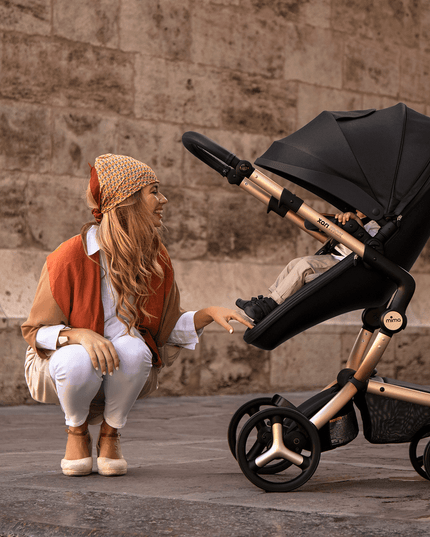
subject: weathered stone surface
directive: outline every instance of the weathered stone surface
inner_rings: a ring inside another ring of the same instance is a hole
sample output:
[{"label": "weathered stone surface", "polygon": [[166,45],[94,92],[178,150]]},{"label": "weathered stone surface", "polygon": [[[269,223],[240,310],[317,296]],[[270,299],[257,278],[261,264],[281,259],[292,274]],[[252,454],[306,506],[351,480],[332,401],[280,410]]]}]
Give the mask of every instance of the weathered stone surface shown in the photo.
[{"label": "weathered stone surface", "polygon": [[[254,262],[246,264],[240,263],[230,263],[202,261],[195,261],[191,263],[183,260],[173,259],[173,263],[177,281],[181,294],[181,304],[184,309],[192,311],[213,305],[221,306],[236,309],[235,302],[238,297],[246,298],[255,295],[257,290],[264,290],[268,284],[273,283],[282,266],[265,265]],[[238,322],[233,323],[235,331],[239,333],[245,329]],[[211,330],[218,328],[212,325]],[[222,332],[223,328],[218,329]]]},{"label": "weathered stone surface", "polygon": [[97,45],[101,45],[112,48],[118,48],[119,40],[119,33],[118,22],[120,10],[120,0],[99,0],[96,2],[88,2],[84,0],[74,0],[72,3],[67,0],[57,0],[53,6],[53,24],[54,34],[74,41],[85,42]]},{"label": "weathered stone surface", "polygon": [[151,396],[194,395],[200,394],[202,390],[201,379],[201,355],[200,344],[194,351],[185,349],[181,352],[178,358],[171,367],[166,367],[161,370],[158,377],[159,383],[158,390]]},{"label": "weathered stone surface", "polygon": [[26,215],[25,192],[28,182],[28,174],[19,172],[10,172],[6,170],[0,170],[0,198],[2,201],[2,209],[0,213],[0,248],[16,248],[24,246],[26,231],[25,217]]},{"label": "weathered stone surface", "polygon": [[426,52],[430,52],[430,4],[429,0],[424,0],[420,3],[421,7],[420,17],[419,32],[419,45],[420,49]]},{"label": "weathered stone surface", "polygon": [[192,11],[192,62],[243,72],[258,74],[273,78],[281,78],[282,74],[285,55],[285,21],[284,16],[273,16],[273,10],[249,9],[247,5],[243,6],[239,14],[235,8],[208,4],[206,9]]},{"label": "weathered stone surface", "polygon": [[53,146],[52,173],[80,176],[89,180],[90,172],[89,164],[94,165],[95,158],[102,154],[116,152],[116,143],[117,121],[113,118],[70,111],[72,112],[59,112],[54,115],[53,128]]},{"label": "weathered stone surface", "polygon": [[304,389],[321,388],[335,380],[341,367],[341,338],[333,336],[328,329],[323,333],[315,333],[310,331],[300,334],[271,352],[270,367],[270,384],[275,390]]},{"label": "weathered stone surface", "polygon": [[0,95],[7,98],[43,103],[47,105],[84,107],[99,110],[109,110],[127,115],[133,111],[133,81],[134,73],[133,58],[123,52],[59,39],[52,39],[14,34],[5,34],[3,48],[2,69],[2,79],[0,87]]},{"label": "weathered stone surface", "polygon": [[10,327],[9,320],[23,319],[27,318],[31,308],[42,268],[46,258],[46,253],[35,250],[21,250],[3,249],[0,252],[0,272],[2,276],[0,279],[0,295],[1,317],[7,320],[6,327]]},{"label": "weathered stone surface", "polygon": [[348,91],[322,87],[306,84],[300,84],[298,91],[297,127],[300,128],[308,123],[312,120],[324,110],[358,110],[362,108],[362,95],[357,92]]},{"label": "weathered stone surface", "polygon": [[142,2],[138,0],[130,0],[122,3],[120,24],[121,34],[121,49],[128,51],[136,51],[148,56],[176,60],[189,60],[192,37],[192,32],[190,16],[190,0],[183,0],[179,3],[175,0],[161,0],[157,2]]},{"label": "weathered stone surface", "polygon": [[214,192],[210,197],[210,202],[207,208],[208,220],[208,259],[252,261],[268,264],[279,264],[296,257],[295,241],[297,236],[297,230],[273,212],[267,215],[261,203],[249,196],[244,197],[242,192],[235,193],[229,192]]},{"label": "weathered stone surface", "polygon": [[9,0],[1,2],[0,7],[0,28],[9,31],[17,31],[30,34],[50,35],[51,26],[51,0]]},{"label": "weathered stone surface", "polygon": [[283,137],[294,132],[297,102],[297,84],[293,82],[285,82],[267,79],[258,75],[249,75],[245,73],[227,71],[223,77],[223,82],[220,89],[222,96],[221,116],[223,130],[242,131],[273,136],[275,138]]},{"label": "weathered stone surface", "polygon": [[430,385],[430,354],[428,351],[430,347],[430,335],[425,336],[421,332],[409,334],[405,332],[396,336],[394,378],[425,385]]},{"label": "weathered stone surface", "polygon": [[220,126],[219,111],[221,104],[220,74],[215,69],[179,61],[169,61],[151,56],[141,55],[136,58],[135,107],[135,116],[139,118],[178,123],[184,123],[216,127]]},{"label": "weathered stone surface", "polygon": [[[213,305],[228,307],[236,309],[235,302],[238,297],[246,298],[255,295],[258,290],[263,290],[274,281],[283,266],[266,265],[255,262],[245,264],[240,262],[234,263],[199,261],[188,262],[183,260],[173,259],[173,263],[177,281],[181,294],[181,306],[187,310],[196,310]],[[235,333],[243,330],[239,323],[234,322]],[[215,330],[215,325],[211,325],[211,331]],[[219,331],[224,330],[219,327]]]},{"label": "weathered stone surface", "polygon": [[269,353],[247,345],[242,341],[225,332],[220,333],[208,331],[201,339],[201,381],[200,394],[205,395],[212,393],[240,393],[259,392],[267,390],[269,379]]},{"label": "weathered stone surface", "polygon": [[277,0],[273,1],[269,0],[243,0],[241,4],[243,9],[250,11],[254,17],[267,19],[276,18],[296,23],[307,23],[315,26],[328,27],[330,22],[330,0]]},{"label": "weathered stone surface", "polygon": [[345,48],[344,71],[344,87],[351,90],[383,94],[394,97],[398,95],[400,79],[400,56],[399,51],[388,46],[355,42],[346,44]]},{"label": "weathered stone surface", "polygon": [[170,254],[173,258],[190,260],[204,257],[207,252],[207,228],[208,224],[207,217],[207,194],[204,198],[201,193],[185,188],[169,188],[167,187],[162,190],[170,202],[165,208],[165,214],[164,221],[168,231],[164,234],[166,244]]},{"label": "weathered stone surface", "polygon": [[419,32],[422,12],[420,3],[408,0],[401,0],[394,2],[387,0],[378,1],[377,7],[372,0],[354,0],[346,2],[342,0],[335,0],[332,4],[332,24],[334,29],[341,32],[345,32],[353,37],[366,38],[378,41],[404,45],[410,47],[418,47],[419,39]]},{"label": "weathered stone surface", "polygon": [[400,80],[400,100],[428,101],[430,94],[430,54],[426,53],[419,53],[415,50],[403,50],[401,60],[401,66],[402,76]]},{"label": "weathered stone surface", "polygon": [[28,224],[34,238],[43,250],[52,251],[61,243],[73,236],[78,234],[83,223],[93,220],[91,213],[86,204],[84,196],[88,182],[88,180],[66,176],[49,175],[37,176],[32,175],[29,179],[29,183],[26,193],[26,199]]},{"label": "weathered stone surface", "polygon": [[30,403],[32,400],[25,381],[24,374],[24,360],[27,344],[22,338],[19,323],[14,326],[0,329],[0,404],[17,404]]},{"label": "weathered stone surface", "polygon": [[342,88],[342,63],[343,45],[341,36],[326,29],[300,25],[289,24],[286,29],[287,41],[286,45],[287,49],[284,70],[284,78],[288,80],[299,80],[303,82],[340,89]]},{"label": "weathered stone surface", "polygon": [[156,122],[119,118],[115,134],[116,140],[115,151],[119,154],[129,155],[146,163],[153,168],[161,184],[161,191],[165,185],[188,186],[189,182],[187,175],[181,173],[183,144],[181,140],[184,130],[180,127],[161,122]]},{"label": "weathered stone surface", "polygon": [[[51,137],[50,132],[51,114],[49,109],[24,103],[16,104],[6,101],[0,101],[0,165],[2,169],[45,172],[49,169],[51,153]],[[2,86],[0,81],[0,92]]]},{"label": "weathered stone surface", "polygon": [[362,109],[364,110],[373,108],[380,109],[389,107],[398,104],[398,99],[394,97],[388,97],[376,95],[372,95],[364,94],[363,99]]},{"label": "weathered stone surface", "polygon": [[427,267],[429,266],[430,262],[430,245],[428,242],[424,247],[421,253],[414,266],[414,271],[421,272],[427,272]]}]

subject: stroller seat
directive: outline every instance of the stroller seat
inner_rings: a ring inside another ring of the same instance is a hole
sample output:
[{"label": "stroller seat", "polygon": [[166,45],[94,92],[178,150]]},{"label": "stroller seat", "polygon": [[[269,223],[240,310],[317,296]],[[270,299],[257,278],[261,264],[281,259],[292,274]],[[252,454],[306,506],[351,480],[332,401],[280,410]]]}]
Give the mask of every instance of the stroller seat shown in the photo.
[{"label": "stroller seat", "polygon": [[[272,350],[297,334],[326,320],[351,311],[382,307],[387,304],[396,289],[395,283],[382,274],[364,264],[360,259],[354,261],[354,254],[350,254],[325,273],[307,284],[275,309],[252,329],[247,329],[244,336],[246,342],[264,350]],[[403,213],[398,229],[393,236],[388,239],[384,246],[384,256],[406,270],[410,270],[421,252],[430,235],[430,219],[426,217],[430,204],[430,188],[421,196],[416,198]]]},{"label": "stroller seat", "polygon": [[243,337],[246,342],[264,350],[272,350],[296,335],[324,321],[351,311],[370,308],[377,308],[385,305],[393,294],[396,288],[395,284],[374,271],[355,261],[354,254],[351,254],[326,272],[308,283],[274,310],[251,329],[247,329]]}]

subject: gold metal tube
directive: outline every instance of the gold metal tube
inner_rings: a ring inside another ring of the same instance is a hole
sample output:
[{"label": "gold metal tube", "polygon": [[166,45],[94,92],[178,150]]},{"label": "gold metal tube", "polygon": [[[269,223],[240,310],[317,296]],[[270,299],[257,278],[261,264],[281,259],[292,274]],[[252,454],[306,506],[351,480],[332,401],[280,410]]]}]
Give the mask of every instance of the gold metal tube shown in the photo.
[{"label": "gold metal tube", "polygon": [[322,215],[304,203],[297,211],[298,215],[314,224],[328,236],[340,242],[346,246],[361,257],[363,257],[365,248],[364,244],[343,230],[338,226],[323,218]]},{"label": "gold metal tube", "polygon": [[381,333],[378,333],[373,343],[366,356],[354,375],[357,380],[364,382],[368,380],[373,372],[374,368],[375,368],[386,349],[388,345],[391,340],[391,337]]},{"label": "gold metal tube", "polygon": [[352,348],[350,354],[346,363],[346,368],[357,370],[360,364],[365,352],[372,337],[373,333],[365,329],[361,328],[353,347]]},{"label": "gold metal tube", "polygon": [[266,205],[268,205],[270,200],[270,195],[265,191],[247,179],[244,179],[240,184],[240,188],[241,188],[262,202]]},{"label": "gold metal tube", "polygon": [[[279,201],[283,188],[275,182],[257,170],[255,170],[249,179],[245,179],[241,182],[240,187],[264,203],[268,206],[271,196],[273,196]],[[306,229],[304,219],[299,216],[293,211],[289,210],[284,217],[311,236],[323,243],[327,241],[327,236],[323,233]]]},{"label": "gold metal tube", "polygon": [[272,196],[279,200],[280,200],[284,188],[258,170],[256,168],[252,174],[251,173],[250,179],[257,185],[268,192]]},{"label": "gold metal tube", "polygon": [[357,392],[357,388],[353,384],[348,382],[333,398],[330,402],[325,405],[322,409],[313,416],[310,420],[319,430],[348,403]]},{"label": "gold metal tube", "polygon": [[430,406],[430,393],[422,392],[412,389],[387,383],[383,383],[373,380],[369,380],[367,391],[369,393],[387,398],[413,403],[425,406]]}]

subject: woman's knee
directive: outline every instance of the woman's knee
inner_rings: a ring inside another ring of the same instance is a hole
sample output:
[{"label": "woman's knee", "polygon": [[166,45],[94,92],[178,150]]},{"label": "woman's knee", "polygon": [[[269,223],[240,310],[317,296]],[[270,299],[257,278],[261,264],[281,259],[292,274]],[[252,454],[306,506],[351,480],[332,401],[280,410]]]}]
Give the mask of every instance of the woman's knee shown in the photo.
[{"label": "woman's knee", "polygon": [[62,347],[53,354],[50,359],[49,368],[50,374],[53,379],[67,378],[71,378],[78,374],[81,378],[94,375],[98,376],[97,373],[92,364],[90,356],[83,346],[74,344]]},{"label": "woman's knee", "polygon": [[146,343],[139,338],[126,335],[119,338],[113,342],[115,348],[118,354],[120,361],[120,369],[127,374],[137,374],[144,370],[145,372],[152,364],[152,353]]}]

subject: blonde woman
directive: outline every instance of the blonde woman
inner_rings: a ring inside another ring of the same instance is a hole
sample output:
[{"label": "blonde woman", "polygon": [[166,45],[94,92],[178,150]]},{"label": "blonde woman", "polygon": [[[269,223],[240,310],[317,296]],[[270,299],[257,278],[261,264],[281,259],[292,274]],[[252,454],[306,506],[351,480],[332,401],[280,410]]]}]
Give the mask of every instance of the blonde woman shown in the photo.
[{"label": "blonde woman", "polygon": [[159,190],[159,182],[152,168],[130,157],[108,154],[97,158],[92,169],[87,197],[96,221],[83,226],[80,236],[72,237],[49,255],[43,269],[30,315],[22,327],[23,336],[28,343],[25,366],[26,379],[32,397],[40,402],[60,404],[65,415],[68,437],[65,456],[61,462],[62,473],[70,476],[87,475],[92,472],[92,441],[87,424],[101,422],[97,446],[97,469],[101,475],[124,475],[128,469],[121,452],[118,430],[125,426],[128,414],[137,399],[149,394],[157,385],[157,370],[166,365],[170,365],[181,347],[193,349],[203,328],[214,321],[232,333],[229,321],[234,319],[249,327],[253,326],[233,310],[217,307],[209,307],[196,312],[184,312],[180,309],[179,296],[170,259],[159,235],[166,199]]}]

